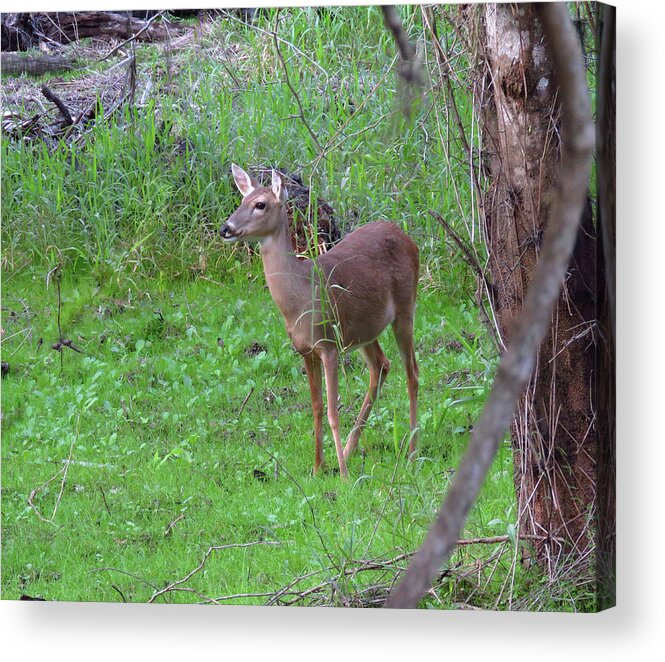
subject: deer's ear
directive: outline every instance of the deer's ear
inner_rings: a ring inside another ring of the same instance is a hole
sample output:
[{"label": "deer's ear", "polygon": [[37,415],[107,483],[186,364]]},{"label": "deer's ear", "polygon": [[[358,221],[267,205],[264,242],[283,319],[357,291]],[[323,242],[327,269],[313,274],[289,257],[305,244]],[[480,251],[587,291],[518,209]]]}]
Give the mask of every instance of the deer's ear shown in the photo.
[{"label": "deer's ear", "polygon": [[251,178],[243,169],[235,164],[232,164],[232,172],[236,185],[244,198],[251,193],[256,187],[256,181]]},{"label": "deer's ear", "polygon": [[273,169],[272,172],[272,186],[271,186],[273,194],[283,203],[287,198],[288,193],[286,188],[283,183],[282,179],[280,175],[277,171]]}]

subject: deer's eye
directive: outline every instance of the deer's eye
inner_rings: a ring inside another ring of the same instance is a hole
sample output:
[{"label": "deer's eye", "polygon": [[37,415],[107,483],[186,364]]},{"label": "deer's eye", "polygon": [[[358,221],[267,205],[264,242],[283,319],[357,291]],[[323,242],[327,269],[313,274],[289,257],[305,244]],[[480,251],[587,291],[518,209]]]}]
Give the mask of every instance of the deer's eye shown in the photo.
[{"label": "deer's eye", "polygon": [[265,210],[266,206],[266,203],[264,202],[260,202],[260,201],[255,203],[255,209],[260,210]]}]

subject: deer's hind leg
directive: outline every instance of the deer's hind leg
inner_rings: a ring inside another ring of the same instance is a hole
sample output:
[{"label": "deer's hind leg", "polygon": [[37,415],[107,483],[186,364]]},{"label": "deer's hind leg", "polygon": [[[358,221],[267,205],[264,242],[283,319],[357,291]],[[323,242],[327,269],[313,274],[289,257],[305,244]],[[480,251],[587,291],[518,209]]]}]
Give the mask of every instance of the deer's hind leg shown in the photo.
[{"label": "deer's hind leg", "polygon": [[383,352],[377,340],[367,345],[360,347],[359,350],[363,356],[368,367],[370,375],[369,387],[356,421],[347,439],[344,451],[344,457],[347,458],[357,448],[360,436],[367,421],[373,405],[376,399],[381,385],[385,380],[390,369],[390,362]]},{"label": "deer's hind leg", "polygon": [[409,454],[410,456],[416,451],[418,432],[417,416],[418,382],[419,371],[415,355],[413,336],[413,315],[405,315],[395,319],[392,325],[395,337],[406,372],[410,409],[410,435]]}]

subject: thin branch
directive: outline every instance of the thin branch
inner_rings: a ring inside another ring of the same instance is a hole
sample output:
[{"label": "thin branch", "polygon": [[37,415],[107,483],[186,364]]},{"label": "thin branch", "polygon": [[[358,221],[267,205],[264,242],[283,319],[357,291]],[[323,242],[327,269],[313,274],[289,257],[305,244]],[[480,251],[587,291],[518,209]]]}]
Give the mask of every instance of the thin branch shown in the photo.
[{"label": "thin branch", "polygon": [[478,259],[451,225],[438,213],[432,210],[427,210],[430,215],[441,224],[451,237],[462,253],[464,261],[472,268],[478,277],[485,285],[487,291],[490,296],[494,293],[494,288],[486,274]]},{"label": "thin branch", "polygon": [[164,532],[164,537],[168,537],[176,524],[181,520],[184,519],[185,515],[186,514],[182,513],[180,515],[171,522],[169,524]]},{"label": "thin branch", "polygon": [[247,395],[245,397],[242,403],[237,416],[238,420],[239,421],[246,406],[248,402],[254,391],[254,386],[252,386],[249,391]]},{"label": "thin branch", "polygon": [[383,14],[385,26],[390,30],[398,47],[402,61],[400,69],[400,74],[408,84],[422,85],[422,72],[417,57],[416,49],[409,39],[405,32],[399,15],[394,6],[389,5],[385,5],[380,7]]},{"label": "thin branch", "polygon": [[[58,471],[55,475],[46,481],[40,486],[31,491],[27,501],[30,506],[41,521],[45,522],[52,523],[56,515],[63,495],[69,468],[74,447],[78,438],[79,430],[80,414],[77,419],[75,436],[71,443],[67,460],[64,460],[63,468]],[[62,474],[59,492],[51,516],[48,518],[43,516],[34,503],[34,498],[46,487],[52,482],[58,478]]]},{"label": "thin branch", "polygon": [[263,29],[258,26],[251,23],[248,23],[234,16],[224,9],[216,10],[219,14],[229,19],[255,31],[271,37],[277,40],[281,43],[288,45],[292,50],[311,63],[323,73],[326,79],[326,84],[328,84],[330,77],[324,68],[317,62],[292,43],[276,34],[276,31],[272,32]]},{"label": "thin branch", "polygon": [[160,589],[155,585],[136,574],[117,568],[107,566],[107,567],[94,568],[89,571],[92,572],[104,572],[108,571],[120,573],[130,577],[137,580],[142,583],[152,588],[156,591]]},{"label": "thin branch", "polygon": [[185,583],[193,576],[203,569],[207,561],[213,552],[233,548],[245,548],[261,544],[266,545],[278,545],[282,543],[275,541],[270,541],[260,540],[247,543],[234,543],[209,547],[199,565],[182,578],[171,583],[162,589],[156,590],[148,601],[148,603],[153,603],[157,598],[166,593],[176,590],[181,590],[180,585]]},{"label": "thin branch", "polygon": [[547,330],[553,306],[558,297],[574,246],[587,192],[594,141],[594,132],[579,40],[563,3],[535,5],[543,25],[549,52],[559,84],[564,138],[557,196],[552,205],[540,259],[511,342],[499,365],[494,384],[478,423],[474,428],[468,449],[436,519],[399,585],[386,602],[388,608],[415,608],[450,554],[471,508],[477,497],[499,446],[510,424],[517,400],[532,374],[538,349]]},{"label": "thin branch", "polygon": [[130,37],[119,44],[115,47],[106,55],[97,61],[100,62],[105,61],[117,52],[124,46],[135,40],[148,29],[154,20],[162,16],[165,10],[162,10],[150,18],[141,29]]},{"label": "thin branch", "polygon": [[399,15],[393,6],[382,6],[385,27],[392,33],[400,54],[401,63],[397,73],[405,83],[401,91],[401,98],[402,112],[408,120],[411,116],[413,103],[416,99],[419,92],[423,86],[424,78],[421,64],[418,58],[415,46],[410,42],[401,22]]},{"label": "thin branch", "polygon": [[277,37],[277,24],[279,13],[279,9],[277,9],[275,20],[275,28],[272,34],[275,50],[284,72],[285,81],[295,100],[299,110],[299,117],[313,141],[318,151],[321,152],[322,148],[315,133],[307,121],[301,101],[297,92],[290,81],[287,66],[280,49]]},{"label": "thin branch", "polygon": [[323,551],[333,566],[337,567],[335,563],[334,557],[329,551],[325,539],[318,526],[314,509],[311,503],[311,499],[306,493],[301,485],[272,452],[260,444],[256,440],[252,440],[255,446],[268,456],[274,462],[276,466],[281,468],[281,470],[297,488],[302,495],[304,501],[310,512],[312,524],[321,544]]},{"label": "thin branch", "polygon": [[339,126],[335,132],[326,142],[323,149],[311,163],[312,174],[310,177],[310,192],[312,189],[312,179],[317,168],[322,159],[326,157],[328,152],[336,150],[339,147],[346,141],[359,135],[370,129],[374,128],[396,111],[390,111],[383,115],[370,125],[366,125],[357,131],[350,134],[343,135],[336,143],[334,142],[344,131],[349,124],[361,113],[387,77],[391,70],[396,60],[397,56],[395,56],[378,81],[363,100],[356,107],[351,115]]}]

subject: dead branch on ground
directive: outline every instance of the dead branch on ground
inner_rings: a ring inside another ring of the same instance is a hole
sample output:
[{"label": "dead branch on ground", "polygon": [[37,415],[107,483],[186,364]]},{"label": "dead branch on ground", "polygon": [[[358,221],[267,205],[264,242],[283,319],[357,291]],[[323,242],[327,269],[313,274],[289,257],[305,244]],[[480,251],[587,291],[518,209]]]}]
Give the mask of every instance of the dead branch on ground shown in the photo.
[{"label": "dead branch on ground", "polygon": [[[75,435],[70,445],[69,453],[67,459],[63,461],[63,467],[53,476],[38,487],[32,490],[27,500],[29,505],[41,521],[49,523],[53,523],[53,521],[60,505],[64,491],[68,472],[74,447],[78,438],[80,415],[77,419]],[[59,477],[61,474],[60,489],[50,517],[45,517],[37,507],[34,502],[35,497],[47,487],[51,483]]]},{"label": "dead branch on ground", "polygon": [[1,66],[3,75],[18,76],[25,74],[38,76],[47,73],[55,73],[63,71],[69,71],[74,68],[74,63],[71,59],[58,55],[48,55],[40,53],[36,54],[20,54],[12,52],[2,52],[0,55]]},{"label": "dead branch on ground", "polygon": [[282,543],[278,541],[272,541],[261,540],[245,543],[234,543],[209,547],[199,565],[188,573],[182,578],[171,583],[162,589],[156,590],[148,601],[148,603],[153,603],[159,597],[165,594],[173,591],[182,590],[182,584],[186,583],[193,576],[202,570],[205,566],[207,561],[214,552],[232,548],[245,548],[258,545],[278,545]]}]

